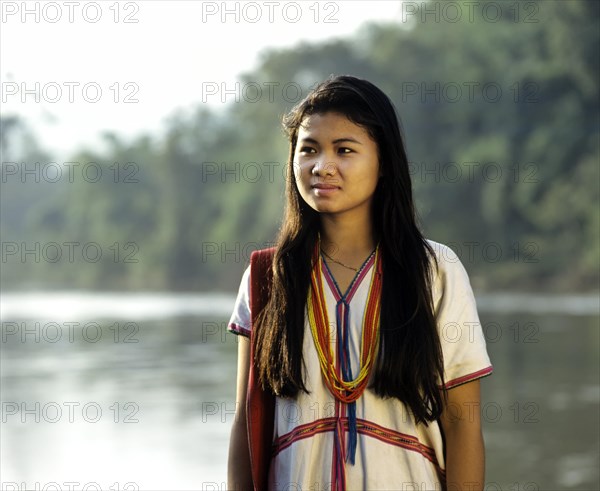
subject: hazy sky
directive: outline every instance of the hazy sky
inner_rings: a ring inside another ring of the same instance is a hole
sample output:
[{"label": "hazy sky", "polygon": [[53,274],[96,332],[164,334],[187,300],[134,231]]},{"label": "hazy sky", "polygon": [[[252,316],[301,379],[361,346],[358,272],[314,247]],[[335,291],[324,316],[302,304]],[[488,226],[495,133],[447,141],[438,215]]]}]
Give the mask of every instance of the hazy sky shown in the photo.
[{"label": "hazy sky", "polygon": [[[306,1],[220,2],[143,0],[134,2],[122,1],[4,2],[0,4],[0,73],[2,85],[2,114],[17,114],[25,118],[34,129],[43,146],[55,152],[57,158],[65,158],[79,146],[96,144],[99,131],[111,130],[130,137],[144,131],[158,132],[164,119],[177,108],[184,108],[204,102],[213,106],[245,94],[235,86],[237,75],[256,66],[261,52],[266,47],[292,46],[302,41],[314,42],[329,38],[350,36],[367,21],[389,21],[402,23],[402,1]],[[285,81],[257,81],[265,91],[263,97],[271,90],[282,90]],[[245,95],[250,98],[258,96],[255,88],[249,86]],[[265,86],[269,82],[280,82],[281,86]],[[289,86],[291,98],[295,87]]]}]

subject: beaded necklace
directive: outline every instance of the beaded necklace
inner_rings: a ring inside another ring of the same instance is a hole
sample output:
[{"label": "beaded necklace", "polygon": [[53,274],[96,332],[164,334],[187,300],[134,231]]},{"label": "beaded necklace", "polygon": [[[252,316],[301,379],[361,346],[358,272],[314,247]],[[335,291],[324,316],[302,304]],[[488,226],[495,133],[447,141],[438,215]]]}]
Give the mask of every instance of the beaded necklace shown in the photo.
[{"label": "beaded necklace", "polygon": [[[349,452],[350,462],[354,463],[357,436],[356,429],[355,402],[363,393],[368,384],[379,341],[380,307],[381,300],[382,278],[381,258],[379,244],[376,248],[371,281],[362,323],[360,369],[356,377],[352,380],[348,370],[342,366],[341,377],[337,373],[333,348],[330,338],[329,322],[321,275],[322,263],[319,238],[316,242],[313,257],[314,266],[311,272],[311,283],[309,287],[307,306],[309,322],[324,381],[332,395],[341,402],[350,405],[349,419],[350,445]],[[343,341],[338,338],[338,343]]]}]

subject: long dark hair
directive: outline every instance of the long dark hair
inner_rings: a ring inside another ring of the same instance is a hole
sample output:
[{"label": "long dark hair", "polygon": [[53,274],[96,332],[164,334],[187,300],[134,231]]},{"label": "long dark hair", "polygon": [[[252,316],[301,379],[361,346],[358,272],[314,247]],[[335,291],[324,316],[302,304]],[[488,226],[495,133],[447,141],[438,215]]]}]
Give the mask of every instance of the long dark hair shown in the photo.
[{"label": "long dark hair", "polygon": [[372,215],[374,235],[380,240],[383,271],[380,331],[380,343],[370,387],[381,397],[396,397],[410,408],[417,422],[426,423],[439,417],[442,409],[443,366],[442,353],[434,315],[431,288],[433,262],[437,268],[434,251],[418,229],[407,159],[398,118],[392,102],[379,88],[364,79],[346,76],[331,76],[312,90],[283,120],[290,141],[285,214],[276,244],[272,267],[273,275],[269,301],[256,320],[256,361],[263,387],[282,397],[295,397],[301,390],[307,392],[303,378],[303,346],[306,302],[308,293],[313,250],[320,224],[319,214],[303,201],[293,178],[294,157],[299,129],[304,118],[310,115],[334,112],[344,115],[354,123],[366,129],[377,144],[379,161],[383,176],[378,183],[373,200]]}]

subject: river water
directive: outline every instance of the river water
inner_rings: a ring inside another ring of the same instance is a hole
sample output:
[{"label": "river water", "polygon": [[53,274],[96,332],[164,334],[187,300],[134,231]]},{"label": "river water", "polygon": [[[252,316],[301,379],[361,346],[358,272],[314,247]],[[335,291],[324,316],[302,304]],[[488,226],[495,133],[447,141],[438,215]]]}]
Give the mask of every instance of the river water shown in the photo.
[{"label": "river water", "polygon": [[[2,490],[110,489],[115,490],[225,490],[228,439],[234,408],[237,338],[225,331],[234,300],[232,295],[172,295],[57,293],[3,294],[1,303],[2,339],[0,346],[2,429],[0,436],[0,479]],[[479,311],[495,373],[482,380],[482,411],[486,449],[486,489],[520,491],[567,489],[580,490],[599,489],[600,340],[598,296],[554,296],[492,295],[478,298]]]}]

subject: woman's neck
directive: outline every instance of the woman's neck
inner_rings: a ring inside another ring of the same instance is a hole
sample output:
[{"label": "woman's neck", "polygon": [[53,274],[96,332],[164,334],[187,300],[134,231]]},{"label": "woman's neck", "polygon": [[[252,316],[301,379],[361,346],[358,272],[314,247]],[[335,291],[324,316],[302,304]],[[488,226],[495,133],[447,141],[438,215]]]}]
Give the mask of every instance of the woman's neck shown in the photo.
[{"label": "woman's neck", "polygon": [[323,214],[321,217],[321,246],[323,250],[340,260],[344,258],[349,260],[360,261],[369,255],[377,245],[373,232],[371,220],[366,217],[361,220],[356,217]]}]

